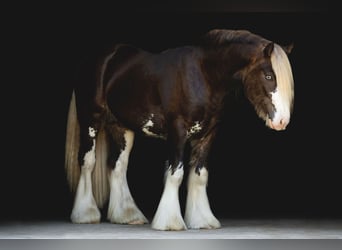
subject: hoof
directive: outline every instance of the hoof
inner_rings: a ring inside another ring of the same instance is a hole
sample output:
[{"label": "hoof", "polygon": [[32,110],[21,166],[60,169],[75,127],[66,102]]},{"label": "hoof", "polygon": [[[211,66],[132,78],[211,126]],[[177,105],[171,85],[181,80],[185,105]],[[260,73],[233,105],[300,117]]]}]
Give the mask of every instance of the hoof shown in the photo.
[{"label": "hoof", "polygon": [[169,220],[165,220],[157,219],[155,218],[152,223],[152,229],[156,230],[169,231],[178,231],[187,230],[187,228],[182,218],[174,218]]},{"label": "hoof", "polygon": [[219,221],[214,217],[215,218],[213,218],[206,220],[205,219],[201,220],[186,220],[186,223],[189,229],[217,229],[221,227],[221,225]]},{"label": "hoof", "polygon": [[110,209],[107,217],[108,219],[111,223],[122,224],[139,225],[148,223],[148,221],[146,218],[138,208],[129,208],[131,209],[126,209],[123,211]]},{"label": "hoof", "polygon": [[74,210],[71,215],[71,221],[74,223],[82,224],[84,223],[95,224],[100,223],[101,214],[100,214],[99,210],[95,208],[91,208],[83,211],[76,211]]}]

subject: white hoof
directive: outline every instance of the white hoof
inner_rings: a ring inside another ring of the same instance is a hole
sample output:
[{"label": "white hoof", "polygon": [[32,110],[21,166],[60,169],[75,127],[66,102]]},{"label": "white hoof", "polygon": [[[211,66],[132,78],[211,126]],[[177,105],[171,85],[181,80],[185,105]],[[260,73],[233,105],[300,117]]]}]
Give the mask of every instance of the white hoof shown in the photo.
[{"label": "white hoof", "polygon": [[101,215],[99,210],[95,207],[90,207],[92,208],[84,209],[74,209],[72,212],[71,217],[71,221],[74,223],[100,223],[100,221]]},{"label": "white hoof", "polygon": [[186,224],[182,218],[178,216],[177,217],[173,216],[172,216],[168,218],[170,219],[165,219],[160,217],[156,217],[153,219],[151,227],[156,230],[171,231],[176,231],[187,230]]},{"label": "white hoof", "polygon": [[185,218],[186,224],[189,229],[216,229],[221,227],[221,225],[219,221],[213,216],[209,218],[204,218],[196,217],[198,218],[187,217]]},{"label": "white hoof", "polygon": [[131,207],[133,208],[120,209],[114,210],[116,209],[109,209],[107,218],[111,223],[124,224],[144,224],[148,223],[148,221],[141,211],[137,208]]},{"label": "white hoof", "polygon": [[173,174],[170,167],[166,174],[166,179],[163,194],[157,209],[156,213],[152,222],[152,228],[156,230],[173,230],[177,231],[182,230],[186,230],[187,228],[183,219],[181,213],[178,194],[178,190],[182,180],[184,172],[182,165],[182,162],[176,170]]}]

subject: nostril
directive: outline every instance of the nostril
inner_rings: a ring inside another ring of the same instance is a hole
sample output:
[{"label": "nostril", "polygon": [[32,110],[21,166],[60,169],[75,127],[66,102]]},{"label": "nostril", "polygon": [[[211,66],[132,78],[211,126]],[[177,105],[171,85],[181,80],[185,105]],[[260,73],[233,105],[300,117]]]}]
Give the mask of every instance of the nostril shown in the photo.
[{"label": "nostril", "polygon": [[285,130],[288,124],[288,120],[284,119],[281,119],[280,124],[283,130]]}]

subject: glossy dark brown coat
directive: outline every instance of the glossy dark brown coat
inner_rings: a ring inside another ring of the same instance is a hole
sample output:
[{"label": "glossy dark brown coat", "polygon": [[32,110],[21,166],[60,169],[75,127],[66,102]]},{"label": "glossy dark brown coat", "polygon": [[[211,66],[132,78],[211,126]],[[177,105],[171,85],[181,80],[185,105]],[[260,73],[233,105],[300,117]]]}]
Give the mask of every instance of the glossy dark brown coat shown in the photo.
[{"label": "glossy dark brown coat", "polygon": [[[114,168],[120,154],[125,148],[125,141],[124,134],[127,130],[161,138],[167,140],[168,160],[168,165],[172,173],[183,167],[184,151],[185,144],[189,141],[192,147],[190,162],[190,167],[199,175],[202,168],[208,167],[206,162],[210,147],[215,137],[218,122],[224,106],[225,97],[236,88],[238,84],[242,84],[246,96],[255,108],[257,114],[272,128],[285,128],[284,119],[280,119],[277,125],[271,125],[277,108],[272,101],[272,95],[277,87],[277,77],[272,67],[271,55],[274,49],[274,43],[250,32],[242,30],[214,30],[207,33],[198,45],[169,49],[157,54],[151,53],[129,45],[121,44],[117,45],[101,59],[98,65],[84,74],[74,88],[80,137],[78,155],[78,166],[84,166],[85,156],[93,146],[93,141],[99,131],[105,131],[105,140],[108,145],[108,161],[106,165],[110,168]],[[90,135],[89,128],[95,129],[95,135]],[[75,187],[77,180],[70,184]],[[290,103],[292,111],[292,100],[290,96]]]}]

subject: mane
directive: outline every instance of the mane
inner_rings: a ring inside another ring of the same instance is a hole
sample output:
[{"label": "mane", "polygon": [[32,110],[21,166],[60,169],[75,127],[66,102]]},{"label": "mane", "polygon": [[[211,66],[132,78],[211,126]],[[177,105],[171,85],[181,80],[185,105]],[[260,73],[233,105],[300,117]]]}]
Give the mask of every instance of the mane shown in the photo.
[{"label": "mane", "polygon": [[247,30],[215,29],[210,31],[206,34],[205,35],[203,40],[206,45],[212,45],[216,46],[225,45],[233,43],[238,43],[257,44],[267,42],[265,43],[269,42],[268,40]]},{"label": "mane", "polygon": [[274,48],[272,53],[271,58],[272,67],[274,71],[277,78],[277,84],[278,92],[279,92],[284,103],[283,106],[291,107],[291,109],[292,109],[294,94],[294,83],[291,66],[287,55],[283,49],[278,44],[274,44]]}]

